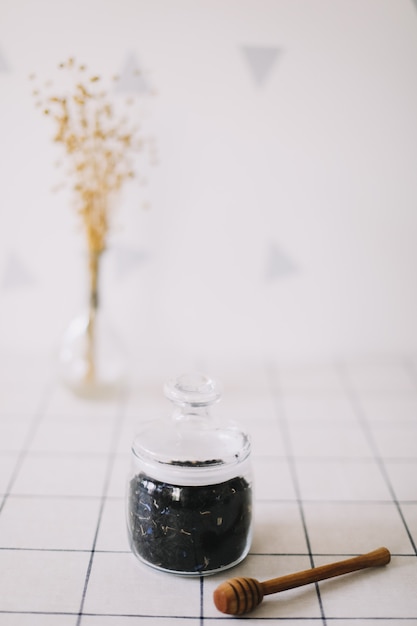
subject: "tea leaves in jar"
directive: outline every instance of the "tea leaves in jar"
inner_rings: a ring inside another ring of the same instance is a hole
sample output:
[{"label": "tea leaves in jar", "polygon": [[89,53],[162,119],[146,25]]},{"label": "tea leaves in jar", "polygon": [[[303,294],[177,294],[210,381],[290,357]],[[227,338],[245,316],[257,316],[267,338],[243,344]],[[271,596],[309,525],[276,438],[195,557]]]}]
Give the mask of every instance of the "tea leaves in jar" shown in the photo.
[{"label": "tea leaves in jar", "polygon": [[157,480],[142,472],[131,478],[128,505],[128,520],[132,550],[142,559],[155,567],[179,573],[206,573],[217,570],[239,561],[247,551],[250,531],[252,499],[251,486],[244,477],[238,476],[217,484],[183,486]]}]

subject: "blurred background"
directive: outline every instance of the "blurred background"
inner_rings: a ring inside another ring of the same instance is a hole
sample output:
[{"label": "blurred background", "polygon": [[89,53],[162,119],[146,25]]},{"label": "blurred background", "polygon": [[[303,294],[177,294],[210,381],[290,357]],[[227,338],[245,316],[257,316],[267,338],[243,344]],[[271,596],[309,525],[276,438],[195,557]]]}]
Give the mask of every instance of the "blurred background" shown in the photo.
[{"label": "blurred background", "polygon": [[[63,176],[54,165],[58,148],[52,144],[53,128],[34,105],[30,75],[50,79],[60,62],[72,56],[102,76],[120,75],[119,97],[144,97],[143,130],[157,141],[157,163],[141,163],[140,176],[124,189],[114,215],[111,241],[102,274],[103,304],[138,366],[159,374],[196,363],[245,363],[269,357],[284,363],[391,354],[410,354],[417,351],[417,207],[417,5],[411,0],[68,0],[0,0],[0,349],[5,356],[50,358],[68,321],[79,312],[86,298],[84,241],[68,190],[52,192]],[[140,80],[127,71],[134,66],[141,70]]]}]

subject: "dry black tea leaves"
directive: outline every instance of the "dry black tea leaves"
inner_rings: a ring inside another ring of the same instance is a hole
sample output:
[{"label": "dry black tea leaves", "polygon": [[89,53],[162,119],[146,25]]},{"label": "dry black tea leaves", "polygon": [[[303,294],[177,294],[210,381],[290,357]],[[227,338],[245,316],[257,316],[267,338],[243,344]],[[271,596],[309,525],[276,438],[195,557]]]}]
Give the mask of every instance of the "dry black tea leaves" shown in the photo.
[{"label": "dry black tea leaves", "polygon": [[133,551],[144,560],[155,567],[179,573],[204,573],[227,566],[239,560],[246,550],[251,522],[251,487],[243,477],[236,477],[218,484],[195,486],[180,486],[156,480],[141,472],[131,480],[130,485],[128,517]]}]

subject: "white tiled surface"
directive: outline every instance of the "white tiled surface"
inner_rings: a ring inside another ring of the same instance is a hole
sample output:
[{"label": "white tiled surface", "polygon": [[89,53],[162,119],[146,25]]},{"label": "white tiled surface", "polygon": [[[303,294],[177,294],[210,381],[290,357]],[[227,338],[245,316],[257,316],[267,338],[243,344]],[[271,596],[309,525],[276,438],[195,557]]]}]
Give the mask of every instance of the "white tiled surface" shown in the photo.
[{"label": "white tiled surface", "polygon": [[239,378],[239,370],[207,363],[208,372],[222,379],[225,394],[217,413],[244,423],[252,435],[255,482],[255,533],[249,557],[233,570],[202,579],[190,579],[157,572],[135,561],[128,548],[124,516],[124,490],[129,461],[129,447],[138,421],[171,410],[158,388],[135,384],[117,399],[105,403],[84,401],[71,395],[39,369],[33,378],[33,366],[19,369],[21,385],[10,385],[6,369],[0,375],[0,626],[126,626],[134,624],[158,625],[220,623],[229,618],[218,613],[212,602],[212,590],[227,577],[241,574],[262,580],[387,546],[393,557],[388,567],[354,574],[266,598],[260,607],[244,619],[254,624],[272,623],[347,626],[353,622],[373,626],[383,623],[410,625],[417,622],[417,445],[417,372],[406,358],[388,358],[332,364],[284,367],[268,362]]}]

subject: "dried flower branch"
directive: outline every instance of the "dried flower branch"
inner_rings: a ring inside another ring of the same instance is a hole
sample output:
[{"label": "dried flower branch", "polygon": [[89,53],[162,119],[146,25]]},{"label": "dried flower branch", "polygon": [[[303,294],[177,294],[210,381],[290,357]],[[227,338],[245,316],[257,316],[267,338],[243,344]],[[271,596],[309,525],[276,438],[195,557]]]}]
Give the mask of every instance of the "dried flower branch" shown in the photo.
[{"label": "dried flower branch", "polygon": [[[73,80],[71,91],[53,95],[42,96],[39,87],[32,92],[46,116],[52,119],[56,125],[54,141],[63,145],[70,162],[70,173],[74,179],[73,189],[77,211],[80,215],[84,226],[89,251],[99,254],[105,250],[110,226],[110,214],[114,198],[126,181],[134,177],[133,154],[145,149],[146,140],[140,135],[139,127],[130,124],[127,115],[117,115],[115,104],[101,84],[101,76],[94,74],[88,76],[85,65],[77,65],[71,57],[67,62],[59,63],[59,69],[70,73]],[[129,107],[134,101],[130,98],[124,102]]]},{"label": "dried flower branch", "polygon": [[[95,321],[98,305],[98,279],[100,258],[107,246],[113,200],[125,183],[134,177],[133,155],[148,146],[151,156],[155,154],[154,142],[142,136],[138,125],[133,125],[126,114],[118,112],[118,104],[103,86],[101,77],[96,74],[89,75],[84,64],[77,64],[73,57],[58,65],[59,73],[66,73],[71,80],[70,86],[53,95],[43,93],[54,85],[48,80],[42,88],[36,87],[32,92],[37,107],[41,108],[46,116],[53,120],[56,130],[53,138],[55,142],[62,145],[69,161],[69,173],[73,180],[72,190],[74,195],[76,209],[81,218],[85,233],[89,254],[88,264],[90,283],[88,330],[88,344],[86,348],[86,382],[93,382],[95,377],[94,349],[95,345]],[[124,103],[126,107],[131,107],[134,101],[130,96]],[[33,73],[29,78],[33,81],[37,78]],[[113,77],[112,82],[119,81],[118,77]]]}]

